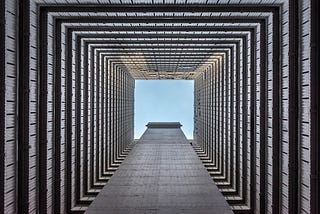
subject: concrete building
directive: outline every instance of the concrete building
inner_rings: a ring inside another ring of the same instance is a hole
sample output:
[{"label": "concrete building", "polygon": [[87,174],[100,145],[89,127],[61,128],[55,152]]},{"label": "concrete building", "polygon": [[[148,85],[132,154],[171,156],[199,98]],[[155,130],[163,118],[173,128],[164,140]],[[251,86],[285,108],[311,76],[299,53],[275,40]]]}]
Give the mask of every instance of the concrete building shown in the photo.
[{"label": "concrete building", "polygon": [[200,214],[233,214],[232,210],[214,183],[212,179],[194,150],[182,132],[180,123],[153,123],[147,125],[148,129],[144,133],[129,155],[89,207],[85,214],[111,213],[110,214],[118,213],[129,214],[137,213],[192,214],[196,213]]},{"label": "concrete building", "polygon": [[1,0],[0,5],[0,213],[83,213],[94,200],[135,145],[133,137],[134,85],[137,79],[187,79],[195,81],[195,125],[193,146],[216,185],[235,213],[320,213],[319,110],[320,86],[319,57],[319,0],[167,0],[163,1],[147,0]]}]

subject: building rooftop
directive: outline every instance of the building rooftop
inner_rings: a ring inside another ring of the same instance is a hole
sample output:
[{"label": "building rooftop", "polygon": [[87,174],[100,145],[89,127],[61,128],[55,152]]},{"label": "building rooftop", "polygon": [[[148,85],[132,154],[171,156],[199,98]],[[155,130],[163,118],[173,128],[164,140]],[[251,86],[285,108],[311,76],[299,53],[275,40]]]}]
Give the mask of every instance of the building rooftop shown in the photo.
[{"label": "building rooftop", "polygon": [[149,122],[146,126],[149,128],[179,128],[183,125],[179,122]]}]

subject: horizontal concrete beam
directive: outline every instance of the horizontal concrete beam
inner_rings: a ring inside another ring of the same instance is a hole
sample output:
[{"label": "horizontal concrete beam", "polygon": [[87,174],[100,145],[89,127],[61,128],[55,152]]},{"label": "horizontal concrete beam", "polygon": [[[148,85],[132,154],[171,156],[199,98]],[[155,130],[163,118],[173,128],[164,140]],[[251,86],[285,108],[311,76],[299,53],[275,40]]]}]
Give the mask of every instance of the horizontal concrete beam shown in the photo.
[{"label": "horizontal concrete beam", "polygon": [[180,128],[182,125],[181,126],[180,122],[149,122],[146,126],[149,128]]}]

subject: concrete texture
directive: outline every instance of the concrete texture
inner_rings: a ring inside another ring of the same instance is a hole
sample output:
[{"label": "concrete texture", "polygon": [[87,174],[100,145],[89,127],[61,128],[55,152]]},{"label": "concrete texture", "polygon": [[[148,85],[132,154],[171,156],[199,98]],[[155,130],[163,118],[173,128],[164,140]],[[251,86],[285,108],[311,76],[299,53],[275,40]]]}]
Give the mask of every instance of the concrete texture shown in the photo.
[{"label": "concrete texture", "polygon": [[119,168],[88,209],[86,213],[89,214],[110,213],[115,214],[143,214],[147,213],[158,214],[212,214],[216,213],[221,214],[226,214],[233,213],[229,206],[204,167],[180,128],[166,128],[157,124],[157,128],[148,128],[139,141]]}]

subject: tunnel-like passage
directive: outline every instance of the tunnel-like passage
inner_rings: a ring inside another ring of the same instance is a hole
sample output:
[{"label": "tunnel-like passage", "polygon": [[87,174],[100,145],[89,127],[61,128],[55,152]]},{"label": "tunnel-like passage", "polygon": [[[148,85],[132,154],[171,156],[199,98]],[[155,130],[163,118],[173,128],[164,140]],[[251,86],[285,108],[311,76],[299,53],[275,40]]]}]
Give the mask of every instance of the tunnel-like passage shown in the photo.
[{"label": "tunnel-like passage", "polygon": [[319,0],[134,0],[1,0],[0,5],[0,213],[84,213],[119,167],[136,143],[134,139],[134,100],[135,80],[166,79],[185,79],[194,81],[194,137],[192,145],[215,184],[235,213],[320,213],[320,165],[319,126],[320,122],[319,27]]}]

